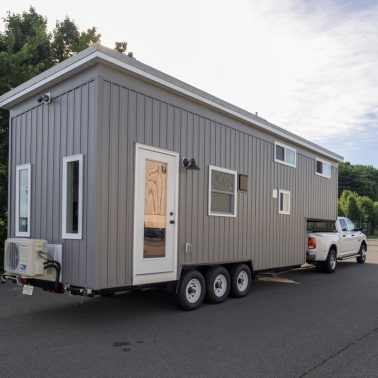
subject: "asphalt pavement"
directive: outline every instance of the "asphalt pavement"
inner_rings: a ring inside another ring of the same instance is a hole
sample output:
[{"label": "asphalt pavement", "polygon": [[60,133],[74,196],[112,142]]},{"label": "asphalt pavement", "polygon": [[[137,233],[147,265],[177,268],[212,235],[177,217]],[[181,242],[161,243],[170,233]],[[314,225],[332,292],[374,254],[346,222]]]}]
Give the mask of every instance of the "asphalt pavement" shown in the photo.
[{"label": "asphalt pavement", "polygon": [[178,309],[173,295],[161,290],[153,290],[116,295],[112,297],[86,298],[71,296],[46,293],[36,289],[33,296],[22,295],[22,289],[14,284],[0,285],[0,377],[237,377],[378,377],[378,240],[369,244],[367,263],[361,265],[352,260],[339,263],[335,274],[320,274],[310,267],[255,281],[250,295],[243,299],[229,299],[221,305],[204,304],[197,311],[185,312]]}]

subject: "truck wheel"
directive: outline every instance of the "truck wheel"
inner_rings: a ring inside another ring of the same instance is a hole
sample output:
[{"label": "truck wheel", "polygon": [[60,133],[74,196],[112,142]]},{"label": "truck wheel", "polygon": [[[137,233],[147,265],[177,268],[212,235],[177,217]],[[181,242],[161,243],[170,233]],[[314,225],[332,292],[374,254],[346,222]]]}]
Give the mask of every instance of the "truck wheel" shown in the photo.
[{"label": "truck wheel", "polygon": [[226,268],[222,266],[218,266],[208,270],[205,275],[206,287],[207,287],[205,300],[210,303],[217,304],[224,302],[228,296],[230,291],[230,276]]},{"label": "truck wheel", "polygon": [[366,259],[366,245],[364,244],[362,244],[359,251],[359,256],[356,258],[357,262],[357,263],[361,264],[365,263]]},{"label": "truck wheel", "polygon": [[246,296],[250,290],[252,279],[251,272],[248,266],[244,264],[239,264],[232,266],[230,271],[231,277],[231,295],[236,298],[240,298]]},{"label": "truck wheel", "polygon": [[195,270],[191,270],[183,273],[181,278],[177,295],[178,300],[180,307],[184,310],[188,311],[193,310],[197,308],[201,305],[203,301],[205,296],[206,288],[205,281],[203,275],[199,271]]},{"label": "truck wheel", "polygon": [[336,269],[337,261],[336,251],[333,249],[331,249],[325,262],[324,263],[324,271],[327,273],[334,273]]}]

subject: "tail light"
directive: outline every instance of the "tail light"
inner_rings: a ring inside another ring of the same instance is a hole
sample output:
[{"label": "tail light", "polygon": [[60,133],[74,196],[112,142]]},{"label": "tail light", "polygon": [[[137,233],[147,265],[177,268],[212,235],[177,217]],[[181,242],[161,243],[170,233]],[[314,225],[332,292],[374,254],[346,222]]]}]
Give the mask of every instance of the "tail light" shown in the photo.
[{"label": "tail light", "polygon": [[308,249],[316,249],[316,239],[313,237],[308,237]]}]

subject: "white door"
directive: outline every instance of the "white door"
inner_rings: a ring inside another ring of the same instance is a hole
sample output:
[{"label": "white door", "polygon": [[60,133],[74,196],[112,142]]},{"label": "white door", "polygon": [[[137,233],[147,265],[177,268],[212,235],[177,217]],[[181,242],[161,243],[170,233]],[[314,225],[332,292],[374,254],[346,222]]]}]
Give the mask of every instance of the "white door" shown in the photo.
[{"label": "white door", "polygon": [[133,283],[140,284],[176,280],[177,264],[177,215],[178,193],[178,153],[167,151],[137,144],[136,149],[135,194],[134,227],[134,245],[133,266],[134,270]]}]

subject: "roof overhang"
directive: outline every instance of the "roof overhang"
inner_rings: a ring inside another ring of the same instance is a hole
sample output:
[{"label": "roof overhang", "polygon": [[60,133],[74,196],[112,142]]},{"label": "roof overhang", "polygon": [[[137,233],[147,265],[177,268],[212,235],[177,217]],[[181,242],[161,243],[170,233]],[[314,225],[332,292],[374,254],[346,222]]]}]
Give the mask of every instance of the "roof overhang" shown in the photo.
[{"label": "roof overhang", "polygon": [[134,59],[97,44],[95,44],[61,63],[40,74],[21,85],[4,94],[0,99],[0,107],[9,109],[36,94],[41,92],[43,89],[60,82],[97,63],[108,65],[128,72],[135,76],[139,77],[202,104],[245,122],[253,126],[270,133],[295,144],[303,147],[337,162],[343,162],[343,157],[328,150],[277,126],[268,122],[264,119],[219,99],[185,83],[152,68]]}]

